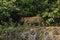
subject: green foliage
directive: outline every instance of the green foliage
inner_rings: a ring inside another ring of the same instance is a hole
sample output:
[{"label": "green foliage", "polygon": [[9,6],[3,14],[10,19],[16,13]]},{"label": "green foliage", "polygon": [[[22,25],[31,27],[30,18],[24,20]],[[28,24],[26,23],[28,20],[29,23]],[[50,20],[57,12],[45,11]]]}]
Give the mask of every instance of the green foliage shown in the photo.
[{"label": "green foliage", "polygon": [[[3,24],[5,22],[9,22],[7,24],[11,22],[13,22],[17,23],[21,20],[19,19],[25,16],[37,16],[38,15],[43,17],[46,23],[46,25],[54,25],[58,24],[59,23],[54,21],[57,21],[54,19],[60,19],[60,0],[0,0],[0,24]],[[60,21],[59,20],[59,22],[60,22]],[[56,23],[57,24],[55,24],[55,23]]]},{"label": "green foliage", "polygon": [[[43,21],[44,22],[45,26],[57,26],[57,25],[60,25],[60,0],[0,0],[0,40],[5,40],[6,39],[6,40],[9,40],[9,38],[10,38],[10,40],[13,38],[13,40],[15,39],[15,40],[22,40],[22,38],[20,38],[18,33],[18,36],[15,35],[17,34],[17,30],[19,32],[27,29],[27,26],[24,25],[24,27],[21,27],[20,24],[23,24],[20,20],[22,17],[26,17],[27,16],[27,17],[31,17],[31,16],[40,16],[43,17],[44,20]],[[9,37],[9,33],[11,33],[11,37]],[[41,32],[40,37],[43,37],[41,36],[43,32]],[[38,25],[37,23],[34,23],[34,26],[36,24]],[[15,36],[15,38],[14,37],[12,37],[12,35]],[[8,39],[7,39],[7,36],[8,36]],[[8,34],[6,35],[6,33]],[[17,27],[17,26],[19,26]],[[4,37],[2,38],[2,37]],[[6,38],[4,39],[4,38]],[[15,32],[16,32],[16,33]],[[15,38],[16,38],[16,39]]]}]

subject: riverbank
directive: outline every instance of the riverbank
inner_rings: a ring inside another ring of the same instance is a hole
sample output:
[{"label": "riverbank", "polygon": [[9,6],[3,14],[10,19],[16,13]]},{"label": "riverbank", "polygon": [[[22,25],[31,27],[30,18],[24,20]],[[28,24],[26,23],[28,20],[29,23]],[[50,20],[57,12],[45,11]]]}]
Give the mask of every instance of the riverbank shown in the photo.
[{"label": "riverbank", "polygon": [[[47,39],[52,40],[60,40],[60,27],[54,26],[56,27],[51,26],[53,27],[32,27],[34,28],[30,27],[25,27],[27,28],[21,27],[16,27],[8,30],[3,33],[1,31],[2,35],[1,33],[0,38],[2,40],[49,40]],[[11,31],[12,30],[14,31]]]}]

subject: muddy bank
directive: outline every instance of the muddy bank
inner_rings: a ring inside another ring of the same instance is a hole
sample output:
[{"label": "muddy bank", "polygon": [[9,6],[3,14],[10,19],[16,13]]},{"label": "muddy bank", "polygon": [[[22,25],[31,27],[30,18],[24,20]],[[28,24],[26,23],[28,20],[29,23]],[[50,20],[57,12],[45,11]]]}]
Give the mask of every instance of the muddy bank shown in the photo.
[{"label": "muddy bank", "polygon": [[[4,34],[0,35],[0,39],[3,40],[60,40],[60,27],[40,27],[38,28],[26,28],[24,31],[23,29],[21,30],[18,28],[16,28],[12,31],[8,31]],[[22,28],[23,28],[23,27],[22,26]]]}]

